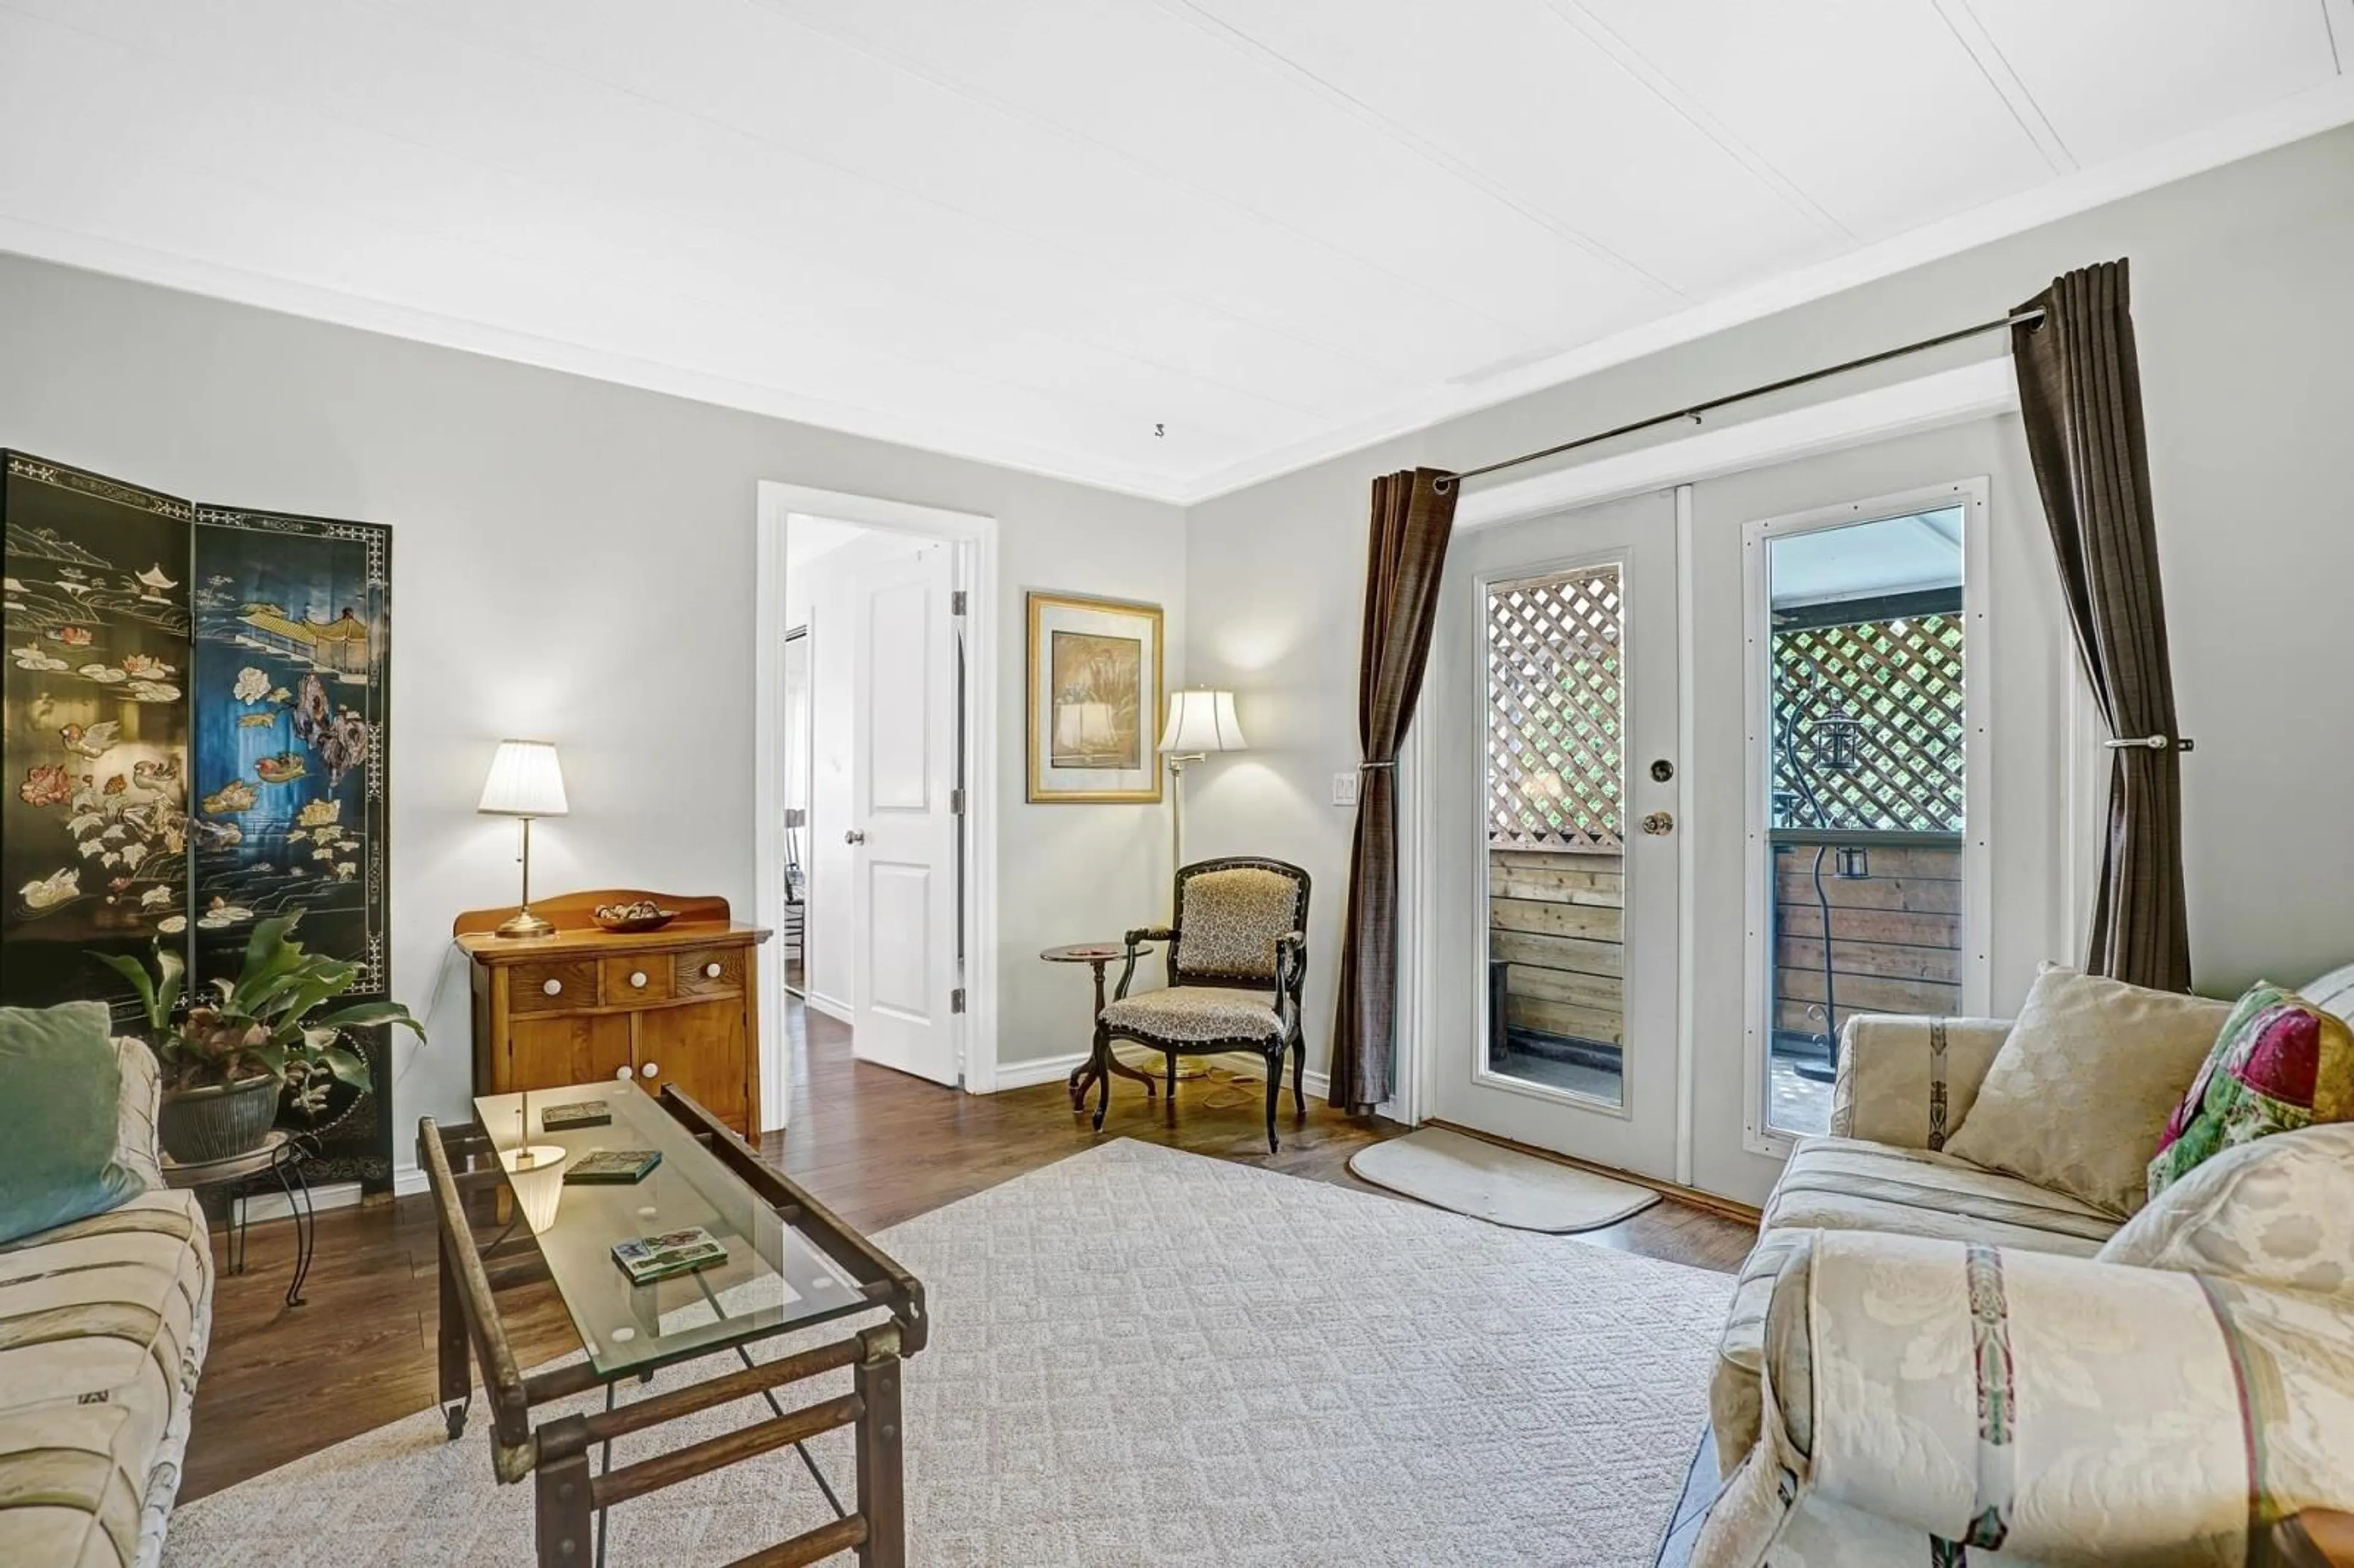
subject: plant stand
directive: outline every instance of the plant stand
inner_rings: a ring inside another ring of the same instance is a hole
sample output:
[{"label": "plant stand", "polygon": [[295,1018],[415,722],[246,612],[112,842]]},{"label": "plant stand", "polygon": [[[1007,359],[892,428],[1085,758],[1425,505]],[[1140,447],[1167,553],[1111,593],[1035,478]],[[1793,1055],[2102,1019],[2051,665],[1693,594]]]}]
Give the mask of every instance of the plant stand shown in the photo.
[{"label": "plant stand", "polygon": [[[165,1160],[161,1167],[166,1186],[175,1190],[203,1190],[245,1183],[264,1176],[273,1176],[288,1202],[290,1215],[295,1227],[296,1259],[284,1300],[289,1308],[304,1305],[303,1289],[315,1251],[315,1214],[302,1165],[308,1151],[302,1140],[285,1129],[272,1129],[260,1148],[229,1159],[184,1164]],[[228,1272],[237,1276],[245,1273],[249,1208],[245,1193],[230,1193]]]}]

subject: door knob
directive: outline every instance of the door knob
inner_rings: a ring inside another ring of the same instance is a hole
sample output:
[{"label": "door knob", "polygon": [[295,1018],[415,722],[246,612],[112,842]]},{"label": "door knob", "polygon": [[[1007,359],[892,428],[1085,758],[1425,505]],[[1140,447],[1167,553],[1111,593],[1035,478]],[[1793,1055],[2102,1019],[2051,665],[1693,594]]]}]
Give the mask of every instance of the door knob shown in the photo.
[{"label": "door knob", "polygon": [[640,1068],[642,1077],[648,1079],[653,1079],[657,1075],[659,1070],[657,1063],[648,1062]]},{"label": "door knob", "polygon": [[633,971],[629,977],[631,985],[634,988],[642,989],[645,987],[648,982],[648,975],[643,971]]},{"label": "door knob", "polygon": [[1658,810],[1644,816],[1641,824],[1642,832],[1648,835],[1661,836],[1671,832],[1675,827],[1674,818],[1669,811]]},{"label": "door knob", "polygon": [[844,843],[852,845],[863,844],[866,839],[866,835],[863,831],[855,830],[846,830],[844,835]]},{"label": "door knob", "polygon": [[716,961],[705,964],[703,972],[706,978],[716,979],[722,974],[722,965]]},{"label": "door knob", "polygon": [[631,1077],[632,1070],[630,1066],[626,1065],[617,1068],[615,1075],[617,1079],[627,1080]]},{"label": "door knob", "polygon": [[549,996],[556,996],[560,994],[563,988],[560,980],[550,978],[543,982],[542,990],[544,993]]}]

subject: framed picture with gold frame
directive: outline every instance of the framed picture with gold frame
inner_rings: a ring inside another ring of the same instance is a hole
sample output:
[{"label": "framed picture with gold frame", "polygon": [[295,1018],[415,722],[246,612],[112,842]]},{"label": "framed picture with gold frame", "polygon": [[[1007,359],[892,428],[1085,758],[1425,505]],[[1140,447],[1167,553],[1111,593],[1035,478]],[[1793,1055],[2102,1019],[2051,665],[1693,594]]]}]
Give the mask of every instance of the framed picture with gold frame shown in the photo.
[{"label": "framed picture with gold frame", "polygon": [[1026,799],[1033,803],[1158,803],[1162,798],[1161,767],[1154,746],[1163,694],[1162,610],[1157,606],[1034,591],[1027,594]]}]

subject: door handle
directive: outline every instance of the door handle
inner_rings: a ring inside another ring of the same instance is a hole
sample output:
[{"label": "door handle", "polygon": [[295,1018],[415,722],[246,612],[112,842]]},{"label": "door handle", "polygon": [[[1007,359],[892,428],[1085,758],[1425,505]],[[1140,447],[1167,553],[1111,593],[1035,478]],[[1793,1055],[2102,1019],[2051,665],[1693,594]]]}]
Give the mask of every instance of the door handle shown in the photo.
[{"label": "door handle", "polygon": [[1662,836],[1670,833],[1674,830],[1675,822],[1672,814],[1664,810],[1658,810],[1648,814],[1641,821],[1641,829],[1644,833],[1654,836]]},{"label": "door handle", "polygon": [[866,835],[863,831],[855,830],[846,830],[844,835],[844,842],[852,846],[862,844],[866,841]]}]

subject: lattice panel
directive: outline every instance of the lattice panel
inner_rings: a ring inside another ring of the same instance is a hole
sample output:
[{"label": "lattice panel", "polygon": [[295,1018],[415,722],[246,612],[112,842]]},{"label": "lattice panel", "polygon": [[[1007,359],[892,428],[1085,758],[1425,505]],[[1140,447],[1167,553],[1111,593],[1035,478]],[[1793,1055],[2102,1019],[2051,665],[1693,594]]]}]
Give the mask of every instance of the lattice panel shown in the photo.
[{"label": "lattice panel", "polygon": [[1488,599],[1489,721],[1488,818],[1490,844],[1510,849],[1615,850],[1623,845],[1624,623],[1621,567],[1613,564],[1549,577],[1492,585]]},{"label": "lattice panel", "polygon": [[[1960,832],[1964,818],[1964,628],[1958,614],[1940,614],[1776,630],[1775,638],[1775,825],[1879,831]],[[1837,765],[1838,718],[1858,721],[1850,736],[1848,766]]]}]

